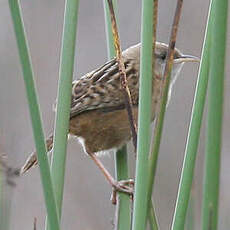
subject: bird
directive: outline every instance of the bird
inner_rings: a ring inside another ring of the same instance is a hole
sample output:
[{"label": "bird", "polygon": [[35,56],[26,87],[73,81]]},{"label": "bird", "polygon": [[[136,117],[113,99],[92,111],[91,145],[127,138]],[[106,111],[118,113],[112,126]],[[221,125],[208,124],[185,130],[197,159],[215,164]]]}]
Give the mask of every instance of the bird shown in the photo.
[{"label": "bird", "polygon": [[[131,193],[131,190],[126,186],[126,182],[122,183],[117,182],[103,165],[98,157],[99,153],[106,153],[112,150],[118,150],[131,139],[132,135],[125,105],[125,100],[120,81],[120,73],[117,59],[114,58],[98,68],[84,75],[80,79],[72,81],[72,91],[70,111],[69,134],[77,138],[82,145],[85,152],[91,157],[101,170],[111,185],[119,191]],[[128,86],[130,93],[133,110],[134,120],[137,124],[138,116],[139,86],[140,66],[140,60],[141,44],[139,43],[128,48],[122,52]],[[155,51],[155,66],[153,74],[151,120],[154,121],[157,111],[157,107],[161,99],[161,94],[164,70],[166,63],[166,59],[168,51],[168,45],[161,42],[156,42]],[[189,55],[185,55],[175,47],[174,53],[172,70],[168,96],[168,103],[171,96],[172,88],[185,62],[198,62],[199,58]],[[21,175],[38,163],[36,153],[34,151],[28,158],[21,170]],[[53,141],[53,135],[52,133],[46,141],[47,151],[52,153]]]}]

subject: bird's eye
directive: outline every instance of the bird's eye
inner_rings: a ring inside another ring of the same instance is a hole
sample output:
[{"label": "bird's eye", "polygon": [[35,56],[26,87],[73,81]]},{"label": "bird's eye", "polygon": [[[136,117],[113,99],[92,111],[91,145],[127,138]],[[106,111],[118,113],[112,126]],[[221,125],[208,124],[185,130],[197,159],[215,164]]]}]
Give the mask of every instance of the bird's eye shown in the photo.
[{"label": "bird's eye", "polygon": [[165,60],[167,55],[166,51],[165,53],[164,51],[163,54],[162,52],[160,56],[162,60]]}]

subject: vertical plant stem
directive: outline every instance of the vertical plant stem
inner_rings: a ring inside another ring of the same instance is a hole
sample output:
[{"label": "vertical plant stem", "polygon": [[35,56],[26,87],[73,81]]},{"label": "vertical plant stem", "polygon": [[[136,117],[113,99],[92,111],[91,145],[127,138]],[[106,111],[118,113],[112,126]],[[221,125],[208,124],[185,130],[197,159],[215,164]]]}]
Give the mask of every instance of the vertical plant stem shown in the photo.
[{"label": "vertical plant stem", "polygon": [[[153,44],[152,61],[152,73],[154,73],[155,65],[155,53],[156,37],[157,33],[156,33],[158,14],[158,0],[154,0],[153,9]],[[158,230],[158,226],[157,219],[154,207],[153,202],[151,198],[152,196],[152,191],[149,190],[150,193],[151,191],[151,194],[148,194],[148,199],[149,199],[148,203],[149,205],[148,212],[147,216],[148,215],[150,227],[153,230]],[[149,176],[151,177],[152,172],[150,167]],[[154,86],[151,87],[154,88]],[[151,162],[150,165],[151,167]],[[149,157],[151,157],[150,155]]]},{"label": "vertical plant stem", "polygon": [[155,178],[157,163],[157,161],[159,153],[160,145],[162,134],[163,125],[166,108],[167,101],[168,95],[168,91],[170,82],[171,68],[172,70],[173,60],[174,48],[175,48],[177,32],[181,13],[182,9],[183,1],[179,0],[178,0],[173,23],[172,27],[168,53],[167,55],[166,66],[164,72],[164,76],[163,74],[164,80],[162,90],[162,97],[161,95],[162,100],[160,103],[160,110],[159,114],[156,118],[156,126],[154,132],[154,139],[152,152],[150,156],[149,165],[148,191],[148,201],[150,201],[153,189],[154,182]]},{"label": "vertical plant stem", "polygon": [[[131,228],[131,212],[130,207],[131,202],[130,198],[127,194],[121,193],[119,193],[118,198],[118,200],[116,212],[117,219],[116,228],[118,230],[130,230]],[[117,151],[115,160],[116,164],[116,176],[117,180],[123,180],[128,179],[128,159],[126,147],[125,145],[122,149]]]},{"label": "vertical plant stem", "polygon": [[153,146],[152,153],[150,156],[149,174],[148,189],[148,199],[150,199],[151,194],[152,194],[155,176],[156,171],[157,161],[159,153],[161,139],[163,126],[165,112],[166,110],[166,106],[167,102],[169,85],[170,81],[170,76],[173,63],[173,57],[176,40],[176,38],[182,7],[183,1],[179,0],[178,0],[172,28],[169,46],[169,52],[168,50],[166,65],[164,73],[164,82],[162,90],[162,100],[160,104],[160,111],[159,116],[157,116],[156,122],[156,126],[154,131],[154,142]]},{"label": "vertical plant stem", "polygon": [[159,228],[155,213],[154,207],[152,201],[150,204],[148,216],[149,216],[149,221],[150,229],[153,230],[158,230]]},{"label": "vertical plant stem", "polygon": [[59,217],[61,217],[62,202],[63,196],[64,181],[65,169],[66,153],[67,141],[67,136],[69,129],[69,124],[70,108],[71,98],[72,80],[74,65],[74,60],[76,37],[77,18],[78,10],[78,6],[79,0],[66,0],[64,18],[64,25],[62,42],[61,61],[59,74],[58,95],[57,109],[55,129],[54,143],[53,158],[51,170],[53,182],[55,190],[57,202],[57,208],[59,213]]},{"label": "vertical plant stem", "polygon": [[[70,108],[71,98],[72,79],[73,75],[74,65],[74,59],[76,38],[77,20],[79,0],[66,0],[65,4],[64,23],[62,42],[61,59],[59,74],[58,94],[57,109],[55,125],[54,146],[53,151],[53,155],[51,167],[51,172],[55,191],[56,195],[57,204],[57,208],[59,216],[59,220],[61,220],[62,208],[63,192],[64,188],[65,166],[66,158],[67,138],[69,127]],[[46,224],[46,229],[49,229]]]},{"label": "vertical plant stem", "polygon": [[136,165],[135,187],[134,202],[134,206],[132,230],[145,230],[146,226],[146,222],[148,203],[147,195],[148,189],[148,176],[149,170],[148,163],[148,156],[150,148],[150,134],[151,112],[151,108],[152,102],[151,98],[152,88],[152,61],[153,43],[152,39],[153,29],[153,0],[142,0],[142,23],[141,40],[142,44],[141,48],[140,71],[140,87],[139,91],[138,126],[137,160]]},{"label": "vertical plant stem", "polygon": [[208,108],[206,141],[205,162],[205,168],[204,187],[203,196],[202,219],[202,230],[217,230],[218,218],[219,178],[220,170],[221,144],[223,105],[224,81],[225,60],[226,40],[227,23],[228,1],[226,0],[221,1],[213,0],[213,10],[212,33],[210,51],[210,76],[208,90]]},{"label": "vertical plant stem", "polygon": [[44,141],[44,137],[41,120],[39,108],[35,87],[33,74],[31,62],[29,52],[27,45],[21,13],[21,9],[17,0],[9,0],[9,4],[15,32],[22,67],[25,85],[29,107],[33,130],[38,159],[39,164],[42,183],[47,212],[49,219],[49,225],[51,230],[59,230],[59,220],[56,205],[55,197],[51,179],[50,170],[46,153],[46,146]]},{"label": "vertical plant stem", "polygon": [[[105,25],[106,34],[107,46],[107,56],[109,60],[115,57],[116,55],[115,47],[114,45],[113,38],[112,27],[110,13],[107,0],[103,0],[104,9]],[[113,3],[115,13],[116,21],[118,21],[117,14],[117,0],[112,0],[112,5]]]},{"label": "vertical plant stem", "polygon": [[[127,194],[119,193],[118,196],[118,202],[116,208],[116,229],[119,230],[126,230],[131,228],[131,219],[130,200],[129,196]],[[116,152],[114,157],[115,161],[115,167],[116,179],[119,180],[123,180],[128,179],[129,174],[128,173],[128,161],[127,150],[126,146],[122,146],[124,147],[122,148]],[[108,59],[115,57],[115,50],[113,42],[113,38],[109,10],[107,2],[107,0],[104,0],[104,9],[105,17],[106,29],[107,45],[108,55]],[[117,9],[117,5],[116,7],[117,2],[114,0],[113,3],[115,11],[115,15],[116,15]]]},{"label": "vertical plant stem", "polygon": [[171,230],[182,230],[184,229],[186,213],[188,205],[190,193],[194,171],[195,162],[199,140],[201,124],[202,120],[205,101],[208,81],[209,67],[209,55],[210,38],[212,14],[212,7],[210,7],[209,15],[206,30],[204,42],[202,51],[200,67],[198,77],[195,95],[192,112],[190,124],[187,141],[186,145],[185,154],[181,176],[174,215]]},{"label": "vertical plant stem", "polygon": [[195,196],[194,185],[192,185],[190,197],[188,207],[187,216],[186,214],[185,229],[188,230],[195,230],[195,224],[196,226],[195,219]]}]

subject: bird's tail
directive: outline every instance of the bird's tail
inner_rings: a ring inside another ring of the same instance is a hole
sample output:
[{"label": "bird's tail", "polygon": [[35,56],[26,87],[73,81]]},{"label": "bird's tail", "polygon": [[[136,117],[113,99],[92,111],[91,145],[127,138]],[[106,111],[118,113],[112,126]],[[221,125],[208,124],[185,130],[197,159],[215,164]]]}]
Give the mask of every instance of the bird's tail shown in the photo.
[{"label": "bird's tail", "polygon": [[[27,159],[25,163],[21,169],[20,172],[20,174],[24,174],[26,172],[31,168],[37,165],[38,163],[37,158],[37,154],[36,152],[32,152],[30,156]],[[48,139],[46,139],[47,153],[50,153],[52,149],[53,145],[53,135],[54,134],[50,135]]]}]

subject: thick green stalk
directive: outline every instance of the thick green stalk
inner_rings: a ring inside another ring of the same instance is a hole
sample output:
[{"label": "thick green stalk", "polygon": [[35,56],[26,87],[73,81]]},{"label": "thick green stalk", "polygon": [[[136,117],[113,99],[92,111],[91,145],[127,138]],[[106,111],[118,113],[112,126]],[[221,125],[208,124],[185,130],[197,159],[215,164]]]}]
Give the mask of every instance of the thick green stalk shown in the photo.
[{"label": "thick green stalk", "polygon": [[[116,210],[116,215],[117,219],[116,228],[118,230],[126,230],[131,228],[131,208],[130,206],[131,202],[130,198],[127,194],[121,193],[119,193],[118,198],[118,204],[117,202],[118,207]],[[117,151],[116,154],[115,158],[116,174],[116,179],[119,180],[123,180],[128,179],[128,157],[126,147],[125,145],[122,149]]]},{"label": "thick green stalk", "polygon": [[184,229],[186,213],[188,205],[190,193],[194,171],[195,162],[199,140],[200,135],[200,131],[204,108],[207,88],[208,81],[209,63],[209,52],[210,38],[210,34],[212,15],[211,10],[209,13],[208,21],[208,25],[206,31],[202,53],[201,61],[200,66],[197,83],[195,95],[192,112],[189,130],[187,142],[186,146],[185,155],[182,171],[177,199],[176,206],[174,214],[171,230],[182,230]]},{"label": "thick green stalk", "polygon": [[[59,74],[58,94],[57,109],[55,127],[54,143],[52,164],[51,165],[51,172],[55,191],[56,195],[57,207],[60,220],[61,219],[62,207],[64,185],[65,169],[66,156],[67,140],[67,136],[69,128],[70,107],[71,99],[72,78],[73,76],[74,60],[76,37],[77,19],[79,0],[66,0],[65,6],[63,34],[62,41],[61,60]],[[45,227],[48,229],[48,226]]]},{"label": "thick green stalk", "polygon": [[[130,199],[128,195],[123,193],[119,193],[118,198],[118,203],[116,209],[116,229],[119,230],[123,230],[130,229],[131,227],[131,220]],[[128,162],[127,149],[125,145],[124,147],[116,152],[114,157],[115,161],[115,165],[116,179],[119,180],[123,180],[128,179],[129,174],[128,173]],[[106,27],[107,47],[108,59],[115,57],[115,50],[113,42],[113,37],[111,27],[111,23],[108,5],[106,0],[104,0],[104,7],[105,19]],[[117,6],[117,1],[114,0],[113,3],[114,8],[116,13]]]},{"label": "thick green stalk", "polygon": [[[105,25],[106,34],[107,46],[107,54],[108,60],[109,60],[115,57],[116,55],[113,39],[112,28],[110,13],[107,0],[103,0],[104,9]],[[113,0],[113,5],[116,16],[116,19],[118,22],[117,17],[117,1],[115,0]]]},{"label": "thick green stalk", "polygon": [[203,196],[202,219],[202,230],[210,230],[208,229],[216,230],[218,223],[218,206],[219,186],[221,143],[222,126],[223,104],[224,82],[225,57],[226,43],[227,20],[228,6],[228,0],[219,1],[213,0],[213,11],[212,32],[210,52],[210,76],[208,90],[208,105],[207,128],[206,142],[205,161],[205,168],[204,187]]},{"label": "thick green stalk", "polygon": [[67,136],[69,129],[69,124],[70,108],[71,98],[72,80],[74,65],[75,44],[76,40],[76,32],[77,22],[78,6],[79,0],[66,0],[65,8],[64,21],[64,26],[62,42],[61,61],[60,65],[58,91],[58,96],[55,133],[54,140],[53,160],[51,169],[53,182],[55,190],[59,217],[61,217],[62,202],[63,196],[64,181],[65,171],[66,151],[67,143]]},{"label": "thick green stalk", "polygon": [[15,32],[23,73],[25,85],[29,107],[31,119],[37,153],[42,183],[48,217],[49,217],[49,225],[51,230],[56,230],[60,229],[59,224],[59,220],[57,212],[54,192],[51,178],[49,165],[46,152],[47,152],[46,147],[44,140],[44,136],[43,132],[42,125],[39,108],[35,87],[32,67],[26,40],[24,28],[21,14],[21,10],[19,4],[17,0],[9,0],[9,4]]},{"label": "thick green stalk", "polygon": [[195,219],[195,194],[193,184],[192,187],[192,191],[191,189],[190,199],[189,201],[187,215],[186,214],[185,228],[187,230],[195,230],[195,224],[196,226]]},{"label": "thick green stalk", "polygon": [[149,206],[148,214],[149,220],[150,229],[153,230],[157,230],[159,229],[158,224],[156,217],[154,208],[153,203],[152,201]]},{"label": "thick green stalk", "polygon": [[146,229],[146,222],[148,203],[147,195],[148,191],[148,183],[149,163],[148,158],[150,147],[150,133],[151,111],[152,72],[152,56],[153,44],[152,40],[153,28],[153,0],[142,0],[142,24],[141,39],[142,45],[141,50],[140,73],[139,105],[138,112],[139,113],[138,120],[138,132],[137,155],[136,169],[135,184],[134,205],[133,220],[132,229],[135,230]]}]

